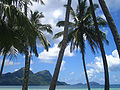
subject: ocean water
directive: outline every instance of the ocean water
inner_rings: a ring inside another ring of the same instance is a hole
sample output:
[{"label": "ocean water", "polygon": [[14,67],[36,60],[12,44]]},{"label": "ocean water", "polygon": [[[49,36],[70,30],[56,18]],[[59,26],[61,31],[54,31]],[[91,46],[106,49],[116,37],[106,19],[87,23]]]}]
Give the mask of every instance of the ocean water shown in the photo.
[{"label": "ocean water", "polygon": [[[64,86],[64,87],[62,86],[58,86],[56,90],[87,90],[87,88],[74,87]],[[22,86],[0,86],[0,90],[21,90],[22,88]],[[47,86],[31,86],[30,85],[29,90],[48,90],[49,87]],[[91,90],[105,90],[102,88],[91,88]],[[120,90],[120,88],[110,88],[110,90]]]}]

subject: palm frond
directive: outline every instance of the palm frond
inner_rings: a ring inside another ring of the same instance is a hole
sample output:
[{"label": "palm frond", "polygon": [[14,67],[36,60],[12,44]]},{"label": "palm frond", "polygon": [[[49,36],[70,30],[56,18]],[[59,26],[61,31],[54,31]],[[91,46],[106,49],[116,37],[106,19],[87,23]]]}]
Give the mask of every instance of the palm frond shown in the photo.
[{"label": "palm frond", "polygon": [[[65,21],[61,21],[57,22],[56,26],[60,27],[64,27]],[[76,25],[72,22],[69,22],[69,23],[68,27],[71,28],[69,27],[74,27]]]},{"label": "palm frond", "polygon": [[100,17],[97,17],[97,20],[99,27],[104,27],[108,26],[107,22],[105,21],[106,20]]},{"label": "palm frond", "polygon": [[47,33],[52,34],[53,34],[52,28],[51,25],[47,24],[41,25],[43,24],[38,24],[39,26],[39,30],[44,31],[42,32],[47,31]]},{"label": "palm frond", "polygon": [[44,0],[33,0],[31,1],[39,2],[43,5],[44,5],[46,4],[42,1]]},{"label": "palm frond", "polygon": [[45,37],[42,32],[38,31],[37,30],[38,36],[38,37],[40,40],[45,49],[48,51],[50,45],[48,41]]},{"label": "palm frond", "polygon": [[13,46],[12,45],[8,53],[7,54],[10,60],[15,58],[16,56],[17,58],[18,53],[19,53],[17,49]]},{"label": "palm frond", "polygon": [[64,32],[65,31],[60,31],[62,32],[58,32],[58,33],[54,35],[53,39],[56,39],[62,36]]}]

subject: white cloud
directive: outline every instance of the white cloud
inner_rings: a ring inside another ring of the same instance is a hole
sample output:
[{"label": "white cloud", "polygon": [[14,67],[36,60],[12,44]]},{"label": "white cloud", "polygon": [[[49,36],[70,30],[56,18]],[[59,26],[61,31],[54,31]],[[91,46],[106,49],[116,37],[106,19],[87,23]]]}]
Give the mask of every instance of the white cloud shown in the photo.
[{"label": "white cloud", "polygon": [[32,71],[32,68],[30,68],[30,71]]},{"label": "white cloud", "polygon": [[[19,62],[14,62],[10,60],[5,60],[5,66],[18,65],[22,63]],[[2,64],[2,61],[0,61],[0,64]]]},{"label": "white cloud", "polygon": [[89,78],[93,77],[93,76],[95,72],[95,70],[93,69],[89,69],[91,70],[87,70],[87,73]]},{"label": "white cloud", "polygon": [[[61,82],[65,82],[72,85],[77,84],[77,83],[83,82],[84,80],[83,81],[80,80],[81,78],[76,77],[76,78],[73,78],[74,77],[70,78],[69,76],[67,79],[66,77],[59,78],[59,81],[61,81]],[[82,78],[83,79],[83,78]]]},{"label": "white cloud", "polygon": [[43,60],[45,59],[40,59],[41,64],[42,63],[45,63],[54,64],[54,61],[52,60],[47,59]]},{"label": "white cloud", "polygon": [[33,59],[32,61],[31,59],[30,64],[34,64]]},{"label": "white cloud", "polygon": [[[58,56],[58,54],[60,50],[60,47],[59,49],[57,44],[53,44],[55,45],[51,48],[49,48],[49,52],[48,53],[45,49],[44,51],[40,53],[38,58],[40,59],[40,62],[49,63],[53,63],[53,61],[50,61],[57,58]],[[71,53],[70,52],[70,46],[68,46],[65,51],[64,56],[67,57],[71,57],[75,54]]]},{"label": "white cloud", "polygon": [[16,69],[13,71],[18,71],[20,69]]},{"label": "white cloud", "polygon": [[62,11],[59,9],[58,9],[54,11],[53,14],[53,15],[56,19],[62,15]]},{"label": "white cloud", "polygon": [[[114,50],[111,55],[106,55],[108,66],[110,72],[115,72],[120,70],[120,61],[119,56],[117,50]],[[87,64],[88,67],[91,67],[91,69],[87,70],[87,72],[90,78],[91,77],[95,75],[93,74],[99,73],[104,71],[103,66],[103,64],[102,57],[95,57],[94,63],[93,61],[91,64]]]},{"label": "white cloud", "polygon": [[63,71],[66,69],[65,66],[66,61],[63,60],[61,64],[61,66],[60,70]]},{"label": "white cloud", "polygon": [[72,72],[68,75],[74,75],[74,72]]},{"label": "white cloud", "polygon": [[[13,71],[18,71],[20,69],[16,69]],[[32,71],[32,68],[29,69]]]}]

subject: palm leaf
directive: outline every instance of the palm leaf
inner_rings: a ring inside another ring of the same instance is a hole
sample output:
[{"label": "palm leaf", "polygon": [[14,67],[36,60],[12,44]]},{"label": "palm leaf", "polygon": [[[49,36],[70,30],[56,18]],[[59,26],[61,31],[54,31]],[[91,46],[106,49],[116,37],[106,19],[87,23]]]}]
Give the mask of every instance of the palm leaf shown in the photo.
[{"label": "palm leaf", "polygon": [[[57,22],[56,26],[60,27],[64,27],[65,21],[61,21]],[[73,22],[69,22],[68,28],[69,27],[73,27],[75,24]]]},{"label": "palm leaf", "polygon": [[53,39],[56,39],[62,36],[64,32],[65,31],[62,31],[54,35]]},{"label": "palm leaf", "polygon": [[38,37],[40,40],[45,49],[48,51],[48,48],[50,45],[48,41],[45,37],[42,32],[38,31],[37,30],[38,36]]},{"label": "palm leaf", "polygon": [[52,34],[53,34],[52,27],[48,24],[43,24],[45,25],[39,24],[38,23],[39,27],[39,30],[43,31],[47,31],[47,33]]},{"label": "palm leaf", "polygon": [[46,4],[42,1],[44,0],[33,0],[31,1],[39,2],[43,5],[44,5]]}]

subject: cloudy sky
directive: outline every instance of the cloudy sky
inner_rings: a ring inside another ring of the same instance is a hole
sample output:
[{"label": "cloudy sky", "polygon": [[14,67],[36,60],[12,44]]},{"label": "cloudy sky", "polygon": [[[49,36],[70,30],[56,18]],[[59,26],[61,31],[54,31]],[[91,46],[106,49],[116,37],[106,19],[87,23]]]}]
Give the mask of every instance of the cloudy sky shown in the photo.
[{"label": "cloudy sky", "polygon": [[[59,80],[70,84],[81,83],[86,83],[84,73],[82,61],[80,52],[78,51],[79,52],[74,51],[73,53],[68,52],[70,51],[70,46],[68,46],[65,51],[65,52],[62,64],[61,69],[59,76]],[[63,28],[60,28],[56,27],[56,23],[60,20],[64,20],[65,12],[65,8],[62,6],[67,3],[65,2],[68,0],[43,0],[45,3],[45,5],[42,5],[37,3],[33,3],[33,7],[32,5],[29,9],[32,9],[33,11],[38,10],[39,12],[43,12],[45,18],[41,20],[42,23],[51,24],[53,31],[54,34],[58,32],[63,30]],[[48,70],[53,74],[56,62],[58,55],[60,49],[57,47],[58,43],[62,40],[62,37],[56,40],[53,40],[52,38],[53,36],[48,34],[45,32],[47,38],[51,44],[51,47],[49,48],[49,52],[46,52],[42,46],[39,46],[38,49],[39,53],[39,57],[37,58],[33,56],[32,58],[31,65],[31,70],[35,73],[39,71],[46,70]],[[119,78],[120,72],[120,59],[119,59],[115,44],[111,33],[109,27],[105,28],[103,28],[103,32],[105,32],[110,43],[109,42],[109,46],[105,45],[104,48],[105,46],[106,55],[109,69],[110,79],[110,83],[113,84],[120,84],[120,76]],[[86,54],[85,52],[86,58],[85,57],[86,61],[87,70],[90,81],[96,81],[99,83],[104,84],[104,76],[103,65],[101,55],[99,51],[95,55],[93,54],[88,46],[88,44],[86,44]],[[110,10],[110,12],[117,26],[120,35],[120,27],[119,29],[120,21],[120,0],[105,0]],[[17,56],[19,57],[12,59],[14,60],[9,60],[9,58],[8,57],[5,63],[4,73],[11,72],[13,72],[23,67],[24,67],[24,56],[22,55]],[[105,18],[100,8],[96,12],[97,16],[98,14],[102,17]],[[72,0],[72,7],[75,9],[77,5],[77,0]],[[2,57],[0,57],[0,58],[2,61]],[[0,62],[1,65],[1,61]]]}]

